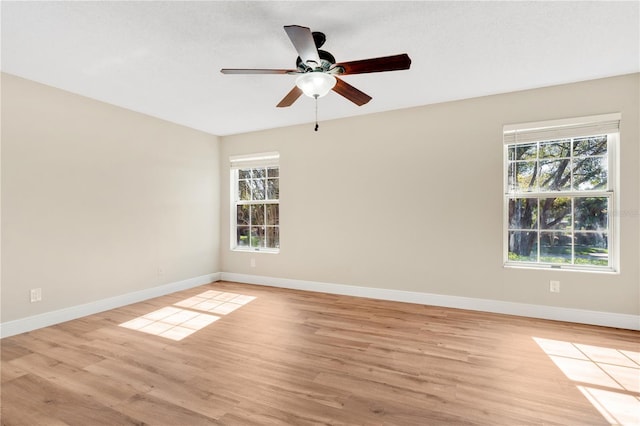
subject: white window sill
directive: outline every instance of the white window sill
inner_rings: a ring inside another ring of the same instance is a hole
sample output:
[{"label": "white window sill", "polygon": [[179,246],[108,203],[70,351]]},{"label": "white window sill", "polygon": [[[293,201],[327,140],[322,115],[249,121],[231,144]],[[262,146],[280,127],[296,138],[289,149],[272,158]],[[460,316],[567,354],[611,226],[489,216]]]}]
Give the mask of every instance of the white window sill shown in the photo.
[{"label": "white window sill", "polygon": [[279,249],[257,248],[247,248],[235,247],[237,248],[233,248],[230,250],[236,252],[253,253],[257,253],[274,254],[278,254],[280,250]]},{"label": "white window sill", "polygon": [[535,264],[530,264],[510,263],[508,262],[503,265],[505,268],[518,269],[539,270],[543,270],[569,272],[597,273],[602,274],[620,274],[619,270],[611,268],[593,268],[565,265],[559,266],[561,265]]}]

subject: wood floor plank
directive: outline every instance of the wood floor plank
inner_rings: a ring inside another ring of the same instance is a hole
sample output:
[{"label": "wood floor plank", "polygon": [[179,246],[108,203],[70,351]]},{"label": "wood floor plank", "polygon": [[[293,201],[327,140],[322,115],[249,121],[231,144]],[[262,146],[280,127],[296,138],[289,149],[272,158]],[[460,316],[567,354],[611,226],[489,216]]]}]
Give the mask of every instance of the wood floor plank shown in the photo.
[{"label": "wood floor plank", "polygon": [[7,341],[2,341],[1,361],[8,361],[34,352],[22,346],[15,341],[5,340]]},{"label": "wood floor plank", "polygon": [[140,423],[118,410],[107,407],[91,397],[59,387],[51,382],[33,374],[28,374],[3,385],[2,404],[2,425],[48,425],[53,424],[86,425],[99,423],[106,424],[135,425]]},{"label": "wood floor plank", "polygon": [[[640,332],[453,309],[224,282],[217,282],[0,340],[2,376],[0,417],[3,425],[111,425],[115,424],[332,425],[591,425],[632,422],[634,409],[640,406]],[[180,332],[193,331],[186,337],[176,340],[120,325],[134,320],[161,332],[171,327]],[[613,395],[623,405],[603,414],[584,394]],[[206,319],[215,314],[217,320],[198,330],[198,321],[177,323],[195,317]],[[592,368],[587,372],[580,371],[580,365]]]},{"label": "wood floor plank", "polygon": [[7,361],[0,361],[0,375],[2,383],[10,381],[14,379],[28,374],[28,372],[18,367],[11,364]]},{"label": "wood floor plank", "polygon": [[[215,419],[195,412],[183,407],[176,403],[161,399],[147,393],[148,394],[137,394],[119,406],[113,407],[124,414],[136,419],[140,424],[151,425],[187,425],[192,426],[217,424]],[[116,423],[104,423],[102,424],[114,424]],[[92,421],[96,422],[97,418]]]}]

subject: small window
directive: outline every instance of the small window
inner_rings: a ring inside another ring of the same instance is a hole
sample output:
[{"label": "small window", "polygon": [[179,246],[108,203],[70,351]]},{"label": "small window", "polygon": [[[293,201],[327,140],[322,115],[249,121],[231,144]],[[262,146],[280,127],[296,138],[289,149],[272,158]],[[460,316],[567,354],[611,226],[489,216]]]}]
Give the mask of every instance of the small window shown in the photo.
[{"label": "small window", "polygon": [[504,208],[504,260],[506,266],[521,266],[600,271],[618,271],[617,241],[615,217],[616,205],[617,160],[616,151],[619,135],[619,113],[602,116],[505,126],[504,135],[504,183],[505,187]]},{"label": "small window", "polygon": [[278,252],[280,247],[279,214],[279,153],[265,153],[246,156],[236,156],[231,158],[231,250]]}]

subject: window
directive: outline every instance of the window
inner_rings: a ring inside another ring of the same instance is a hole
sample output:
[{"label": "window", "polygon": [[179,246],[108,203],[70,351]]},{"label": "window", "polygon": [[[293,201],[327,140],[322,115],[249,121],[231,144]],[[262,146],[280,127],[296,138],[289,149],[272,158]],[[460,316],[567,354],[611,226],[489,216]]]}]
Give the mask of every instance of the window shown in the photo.
[{"label": "window", "polygon": [[525,266],[600,271],[618,271],[616,249],[618,242],[614,211],[617,211],[616,172],[617,161],[616,148],[618,143],[620,114],[609,114],[592,117],[504,126],[504,184],[505,188],[504,207],[504,261],[506,266]]},{"label": "window", "polygon": [[279,153],[264,153],[255,155],[231,157],[231,249],[236,250],[278,252],[280,247],[279,236]]}]

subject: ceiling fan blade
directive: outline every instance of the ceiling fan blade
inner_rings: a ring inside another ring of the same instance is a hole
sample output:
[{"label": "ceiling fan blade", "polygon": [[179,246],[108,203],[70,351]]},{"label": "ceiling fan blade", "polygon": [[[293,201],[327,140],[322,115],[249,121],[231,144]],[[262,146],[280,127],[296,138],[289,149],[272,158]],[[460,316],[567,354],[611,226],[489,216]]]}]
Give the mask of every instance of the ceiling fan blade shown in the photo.
[{"label": "ceiling fan blade", "polygon": [[296,86],[294,86],[292,90],[277,104],[277,107],[288,107],[292,105],[303,93],[301,89]]},{"label": "ceiling fan blade", "polygon": [[369,102],[372,98],[368,95],[349,84],[339,78],[336,78],[336,84],[332,90],[346,98],[359,106],[361,106]]},{"label": "ceiling fan blade", "polygon": [[226,74],[287,74],[298,73],[298,70],[278,69],[220,69],[221,73]]},{"label": "ceiling fan blade", "polygon": [[[289,26],[284,26],[284,28],[291,41],[299,55],[303,63],[309,65],[313,68],[321,65],[319,55],[312,33],[309,28],[296,25],[291,25]],[[307,63],[311,61],[314,63],[309,64]]]},{"label": "ceiling fan blade", "polygon": [[335,67],[341,67],[345,70],[340,75],[381,72],[410,69],[411,60],[407,54],[404,54],[354,61],[335,64]]}]

